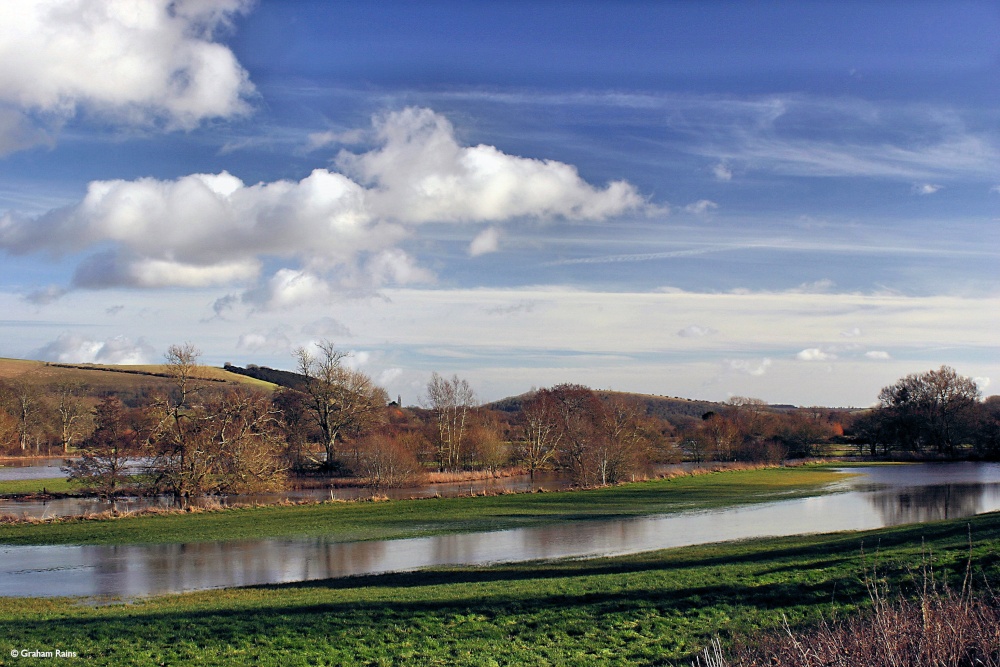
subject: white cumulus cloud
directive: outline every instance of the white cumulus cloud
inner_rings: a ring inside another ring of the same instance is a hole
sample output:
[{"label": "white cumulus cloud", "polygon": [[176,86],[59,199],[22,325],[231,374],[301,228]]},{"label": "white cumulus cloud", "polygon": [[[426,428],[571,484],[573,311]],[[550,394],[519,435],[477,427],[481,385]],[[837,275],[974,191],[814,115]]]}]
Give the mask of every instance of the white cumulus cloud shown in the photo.
[{"label": "white cumulus cloud", "polygon": [[836,355],[829,352],[825,352],[819,348],[807,348],[796,354],[796,359],[803,361],[826,361],[836,359]]},{"label": "white cumulus cloud", "polygon": [[934,194],[940,190],[942,186],[929,183],[925,183],[921,184],[915,184],[913,187],[913,192],[920,195],[929,195]]},{"label": "white cumulus cloud", "polygon": [[80,111],[127,125],[159,124],[168,129],[189,129],[210,118],[229,117],[249,111],[246,98],[254,91],[247,74],[229,48],[215,41],[216,32],[252,4],[249,0],[19,0],[0,4],[0,138],[0,154],[50,140],[60,125]]},{"label": "white cumulus cloud", "polygon": [[153,348],[141,340],[134,342],[122,335],[102,341],[95,340],[79,335],[66,333],[60,336],[38,350],[38,359],[63,363],[91,363],[121,365],[134,365],[147,364],[154,352]]},{"label": "white cumulus cloud", "polygon": [[241,334],[237,342],[237,349],[255,352],[265,351],[268,352],[289,352],[292,348],[292,343],[286,334],[281,330],[276,328],[268,331],[255,331]]},{"label": "white cumulus cloud", "polygon": [[341,152],[336,163],[344,172],[368,186],[372,209],[375,215],[412,222],[443,221],[497,221],[520,217],[583,219],[602,219],[644,207],[646,203],[634,187],[625,181],[615,181],[600,189],[583,180],[574,166],[552,160],[542,160],[509,155],[490,145],[461,146],[456,139],[451,123],[443,116],[425,108],[409,108],[376,118],[375,128],[382,145],[378,149],[362,154]]},{"label": "white cumulus cloud", "polygon": [[684,209],[686,212],[697,215],[704,215],[718,208],[718,204],[710,200],[702,199],[687,205]]},{"label": "white cumulus cloud", "polygon": [[864,355],[867,359],[874,360],[882,361],[891,359],[891,356],[888,352],[879,350],[873,350],[865,353]]},{"label": "white cumulus cloud", "polygon": [[727,182],[732,180],[733,174],[729,166],[725,163],[717,163],[712,170],[713,174],[717,180]]},{"label": "white cumulus cloud", "polygon": [[244,295],[244,299],[257,306],[267,309],[275,309],[290,308],[304,304],[325,302],[332,297],[333,291],[330,285],[322,278],[310,272],[293,269],[284,268],[277,271],[272,277]]},{"label": "white cumulus cloud", "polygon": [[763,376],[772,365],[773,361],[769,358],[764,358],[759,361],[743,359],[728,360],[728,367],[732,370],[752,376],[757,377]]},{"label": "white cumulus cloud", "polygon": [[[433,282],[435,276],[399,246],[424,222],[498,222],[524,217],[598,220],[649,207],[633,186],[619,180],[599,189],[582,180],[574,167],[564,163],[511,156],[491,146],[462,147],[447,119],[427,109],[408,109],[374,119],[380,144],[365,154],[340,153],[337,162],[350,175],[320,168],[302,179],[249,184],[229,173],[186,175],[171,181],[148,178],[91,182],[81,203],[34,217],[7,214],[0,219],[0,248],[14,254],[45,253],[57,256],[92,251],[75,269],[73,288],[245,286],[247,299],[257,304],[289,305],[331,296],[338,288],[357,290],[382,286]],[[470,248],[472,255],[495,250],[501,233],[495,224],[479,235]],[[279,266],[262,276],[265,260]]]},{"label": "white cumulus cloud", "polygon": [[469,246],[469,254],[474,257],[495,252],[499,249],[499,242],[500,236],[499,231],[494,227],[489,227],[478,234],[472,241]]},{"label": "white cumulus cloud", "polygon": [[698,325],[691,325],[678,331],[676,335],[685,338],[700,338],[712,335],[719,332],[716,329]]}]

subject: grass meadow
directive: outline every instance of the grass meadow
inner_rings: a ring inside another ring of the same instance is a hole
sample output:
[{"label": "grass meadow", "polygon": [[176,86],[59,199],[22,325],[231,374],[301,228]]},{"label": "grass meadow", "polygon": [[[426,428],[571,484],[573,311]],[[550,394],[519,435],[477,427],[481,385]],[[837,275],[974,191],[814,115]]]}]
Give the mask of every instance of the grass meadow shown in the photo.
[{"label": "grass meadow", "polygon": [[1000,514],[961,520],[866,532],[749,541],[661,551],[623,557],[472,567],[437,568],[418,572],[205,592],[128,601],[63,599],[0,599],[0,664],[25,664],[28,659],[7,657],[12,650],[72,650],[88,664],[233,665],[687,665],[716,636],[725,649],[788,624],[796,628],[812,626],[831,616],[850,614],[871,604],[866,579],[876,577],[883,588],[905,595],[920,591],[922,566],[932,561],[937,579],[960,580],[971,559],[974,582],[984,587],[1000,575]]}]

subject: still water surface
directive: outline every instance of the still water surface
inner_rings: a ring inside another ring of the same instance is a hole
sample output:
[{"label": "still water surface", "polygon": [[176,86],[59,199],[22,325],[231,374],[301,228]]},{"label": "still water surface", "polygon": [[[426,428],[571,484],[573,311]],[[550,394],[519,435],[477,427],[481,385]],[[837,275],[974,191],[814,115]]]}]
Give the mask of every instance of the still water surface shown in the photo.
[{"label": "still water surface", "polygon": [[552,558],[605,556],[745,538],[866,529],[966,516],[1000,510],[1000,464],[955,463],[865,467],[848,470],[859,475],[836,485],[838,493],[818,497],[774,502],[746,507],[621,520],[566,522],[550,526],[501,531],[362,543],[335,543],[322,538],[169,545],[0,547],[0,596],[136,596],[256,584],[289,582],[406,570],[441,565],[510,562]]},{"label": "still water surface", "polygon": [[[176,499],[172,496],[122,497],[114,500],[97,497],[74,497],[31,499],[0,499],[0,513],[22,518],[41,518],[84,516],[111,510],[134,511],[157,507],[167,508],[176,507]],[[392,499],[422,498],[439,496],[450,497],[491,492],[527,492],[542,489],[550,491],[571,488],[572,480],[568,475],[557,473],[538,473],[533,480],[527,475],[449,483],[436,483],[413,487],[388,489],[377,492]],[[249,505],[256,504],[273,504],[284,502],[368,499],[374,494],[373,489],[362,487],[343,487],[290,490],[272,493],[261,493],[236,496],[198,496],[187,501],[190,505],[212,507],[233,504]],[[35,473],[35,468],[22,468],[10,479],[43,479],[58,476],[53,474]],[[691,468],[686,465],[659,466],[653,473],[672,468]]]}]

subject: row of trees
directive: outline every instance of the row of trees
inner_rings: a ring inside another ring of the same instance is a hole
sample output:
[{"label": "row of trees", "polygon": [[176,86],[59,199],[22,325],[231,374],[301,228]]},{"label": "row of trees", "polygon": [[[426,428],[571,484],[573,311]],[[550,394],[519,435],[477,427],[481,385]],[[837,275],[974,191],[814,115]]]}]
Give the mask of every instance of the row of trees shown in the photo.
[{"label": "row of trees", "polygon": [[[169,387],[128,405],[115,395],[87,404],[82,387],[59,387],[46,399],[60,448],[75,448],[81,456],[68,466],[72,477],[110,495],[140,479],[146,490],[180,495],[253,492],[281,488],[292,470],[359,476],[375,487],[413,483],[427,471],[496,470],[515,463],[533,475],[547,469],[563,469],[580,485],[604,485],[628,479],[654,462],[719,460],[773,461],[817,454],[819,446],[834,439],[857,443],[863,453],[879,456],[905,451],[953,456],[970,451],[986,456],[1000,455],[1000,398],[982,401],[975,383],[947,368],[907,377],[881,391],[879,408],[856,415],[823,408],[778,410],[755,398],[736,397],[701,416],[657,417],[649,406],[629,395],[599,394],[581,385],[565,384],[529,392],[504,412],[480,405],[470,384],[461,378],[432,375],[422,407],[406,409],[389,401],[388,394],[365,374],[346,365],[347,355],[325,340],[314,348],[296,350],[299,386],[265,393],[240,385],[209,383],[200,378],[197,350],[192,345],[172,346],[166,355]],[[8,391],[7,409],[0,412],[8,421],[9,447],[30,449],[30,414],[41,401],[28,392]]]},{"label": "row of trees", "polygon": [[1000,457],[1000,396],[992,396],[984,401],[976,381],[960,375],[952,367],[943,366],[939,369],[907,376],[881,390],[877,407],[859,416],[851,426],[861,452],[876,456],[889,456],[899,453],[940,456],[950,458],[972,454],[986,458]]},{"label": "row of trees", "polygon": [[84,383],[68,381],[56,383],[46,389],[23,378],[14,378],[0,382],[0,452],[23,455],[58,452],[65,453],[93,428],[91,405],[87,400],[88,388]]},{"label": "row of trees", "polygon": [[844,435],[843,422],[850,419],[844,411],[821,408],[807,408],[776,412],[760,399],[736,396],[731,398],[718,410],[705,413],[699,422],[689,423],[682,429],[682,445],[688,457],[698,462],[708,460],[731,461],[760,461],[777,462],[789,457],[798,458],[817,455],[821,446],[833,438]]},{"label": "row of trees", "polygon": [[189,345],[171,347],[167,355],[167,370],[173,381],[170,391],[155,396],[146,404],[129,408],[113,396],[105,399],[94,409],[94,431],[80,443],[81,458],[69,465],[70,476],[105,493],[115,493],[127,480],[134,481],[135,459],[143,457],[146,489],[183,495],[258,491],[279,487],[292,468],[360,475],[376,487],[398,485],[418,478],[430,465],[440,471],[481,470],[493,472],[514,462],[523,463],[533,475],[540,469],[559,466],[569,471],[577,483],[588,485],[616,483],[637,471],[670,424],[643,416],[638,406],[622,400],[603,401],[589,388],[569,384],[535,392],[524,401],[523,418],[479,406],[472,388],[464,379],[431,375],[424,407],[402,410],[366,375],[345,365],[346,354],[324,341],[313,350],[296,350],[299,374],[303,377],[302,391],[284,389],[269,395],[238,387],[220,390],[198,381],[197,351]]}]

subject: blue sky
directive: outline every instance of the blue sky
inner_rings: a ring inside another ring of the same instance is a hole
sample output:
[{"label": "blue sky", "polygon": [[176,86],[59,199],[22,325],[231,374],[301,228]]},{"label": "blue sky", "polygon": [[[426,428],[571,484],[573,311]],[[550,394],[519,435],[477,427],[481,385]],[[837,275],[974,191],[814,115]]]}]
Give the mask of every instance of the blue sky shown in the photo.
[{"label": "blue sky", "polygon": [[193,342],[208,362],[292,367],[291,350],[327,337],[353,353],[352,362],[413,404],[432,371],[466,376],[485,400],[569,380],[597,387],[720,400],[736,394],[795,404],[866,405],[899,376],[949,364],[995,394],[1000,316],[1000,7],[990,2],[778,3],[696,2],[383,2],[31,0],[0,8],[0,324],[0,355],[104,363],[157,362],[171,343]]}]

